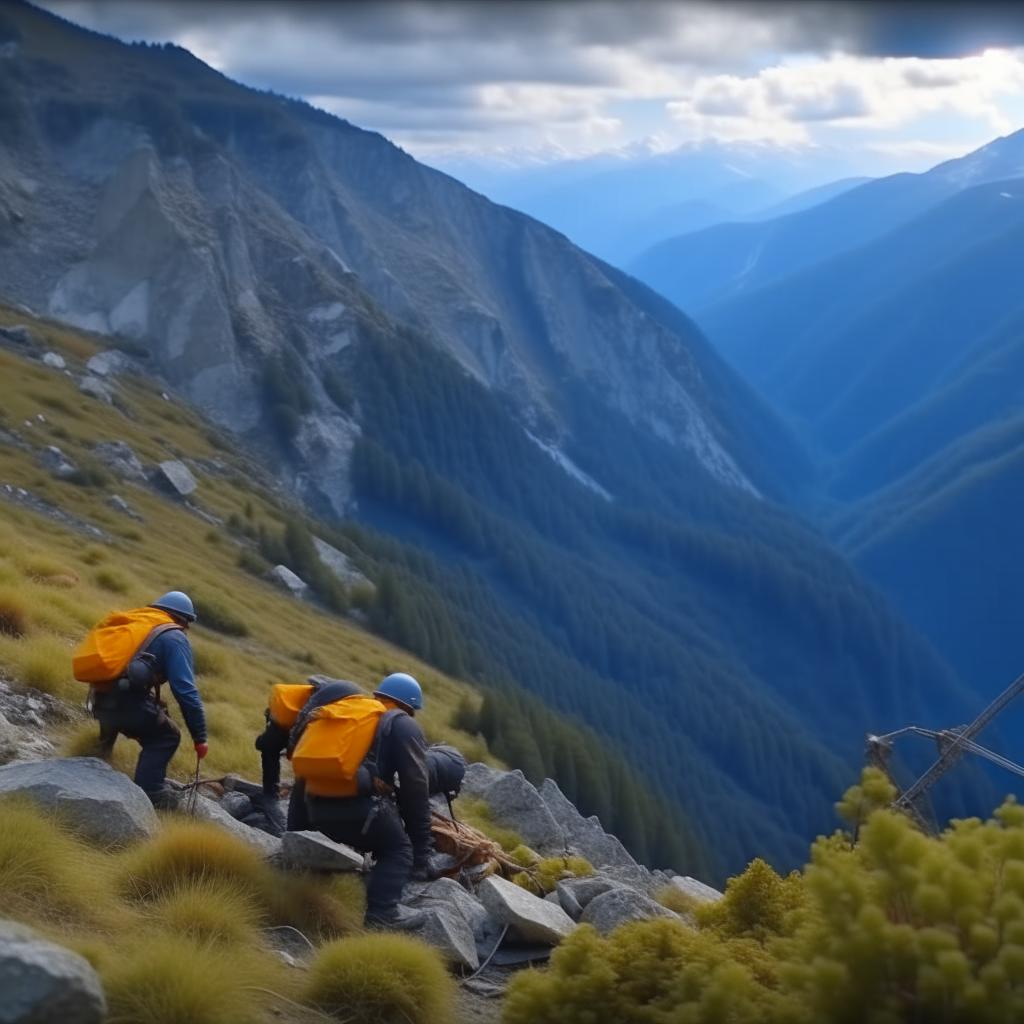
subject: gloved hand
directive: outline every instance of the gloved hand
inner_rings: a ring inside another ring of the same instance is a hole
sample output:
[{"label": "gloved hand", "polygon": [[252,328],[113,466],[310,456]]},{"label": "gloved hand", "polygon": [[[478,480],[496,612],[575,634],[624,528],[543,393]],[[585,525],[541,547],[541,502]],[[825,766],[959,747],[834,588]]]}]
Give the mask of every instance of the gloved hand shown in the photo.
[{"label": "gloved hand", "polygon": [[200,760],[204,759],[208,753],[208,743],[204,742],[194,744],[195,752]]},{"label": "gloved hand", "polygon": [[425,858],[419,858],[414,861],[411,876],[412,880],[419,881],[431,881],[440,878],[448,865],[447,858],[440,854],[432,853]]}]

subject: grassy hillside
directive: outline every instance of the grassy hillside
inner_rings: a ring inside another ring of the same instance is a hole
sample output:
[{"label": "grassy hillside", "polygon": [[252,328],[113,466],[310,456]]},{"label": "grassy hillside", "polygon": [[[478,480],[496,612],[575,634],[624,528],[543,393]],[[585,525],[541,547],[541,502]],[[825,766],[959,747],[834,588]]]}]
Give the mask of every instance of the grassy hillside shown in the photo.
[{"label": "grassy hillside", "polygon": [[[121,380],[117,409],[80,394],[73,379],[0,349],[1,430],[17,433],[31,449],[25,451],[11,443],[0,444],[0,482],[20,487],[107,533],[110,543],[100,543],[9,501],[0,501],[0,619],[8,625],[0,633],[0,666],[10,678],[76,702],[85,697],[86,687],[70,678],[69,652],[83,633],[110,609],[142,605],[169,588],[183,588],[195,596],[200,619],[192,634],[200,688],[207,706],[210,732],[209,772],[256,774],[259,756],[252,746],[271,683],[323,672],[370,686],[397,667],[414,673],[424,685],[427,707],[422,720],[429,737],[451,739],[472,757],[486,756],[482,742],[452,727],[451,719],[461,704],[479,705],[480,697],[470,686],[443,674],[343,618],[295,600],[238,565],[245,547],[228,527],[212,525],[182,505],[147,488],[116,480],[96,461],[91,448],[99,441],[128,440],[144,464],[186,455],[191,460],[217,460],[212,472],[201,472],[194,501],[210,515],[276,530],[294,511],[284,498],[264,490],[249,474],[250,466],[231,451],[196,415],[137,380]],[[27,321],[73,364],[93,353],[93,346],[82,334]],[[38,451],[55,444],[84,472],[81,484],[57,480],[37,463]],[[144,518],[139,523],[112,509],[106,500],[117,492]],[[191,750],[185,743],[172,766],[179,774],[188,770]],[[0,323],[27,322],[24,316],[0,310]],[[94,723],[67,741],[80,750]]]}]

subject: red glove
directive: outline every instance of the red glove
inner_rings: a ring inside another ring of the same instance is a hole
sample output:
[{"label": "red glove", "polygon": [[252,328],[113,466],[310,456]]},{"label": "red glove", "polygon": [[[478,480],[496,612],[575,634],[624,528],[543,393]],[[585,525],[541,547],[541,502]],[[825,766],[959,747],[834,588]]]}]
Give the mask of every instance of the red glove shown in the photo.
[{"label": "red glove", "polygon": [[200,760],[204,759],[208,753],[208,744],[205,742],[198,742],[194,744],[195,752]]}]

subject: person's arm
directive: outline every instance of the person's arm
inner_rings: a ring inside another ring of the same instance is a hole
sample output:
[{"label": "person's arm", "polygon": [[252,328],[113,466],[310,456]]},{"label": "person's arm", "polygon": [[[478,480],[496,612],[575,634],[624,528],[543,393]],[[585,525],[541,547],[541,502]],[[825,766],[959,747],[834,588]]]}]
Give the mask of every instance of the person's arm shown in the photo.
[{"label": "person's arm", "polygon": [[183,718],[195,744],[207,743],[207,733],[204,708],[195,680],[192,649],[187,637],[181,631],[171,631],[160,637],[163,672],[180,708]]},{"label": "person's arm", "polygon": [[415,864],[422,865],[428,861],[433,851],[433,845],[425,739],[417,723],[407,714],[396,715],[391,727],[389,739],[392,752],[392,761],[398,776],[398,805],[408,835],[412,843]]}]

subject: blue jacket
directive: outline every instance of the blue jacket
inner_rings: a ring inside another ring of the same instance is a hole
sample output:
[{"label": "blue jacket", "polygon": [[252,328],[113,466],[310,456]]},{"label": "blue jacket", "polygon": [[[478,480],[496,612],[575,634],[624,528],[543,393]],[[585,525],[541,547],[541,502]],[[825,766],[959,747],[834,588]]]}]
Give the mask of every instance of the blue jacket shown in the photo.
[{"label": "blue jacket", "polygon": [[187,727],[195,743],[207,742],[207,734],[204,707],[195,682],[193,655],[190,643],[184,631],[173,628],[158,636],[149,649],[176,699]]}]

